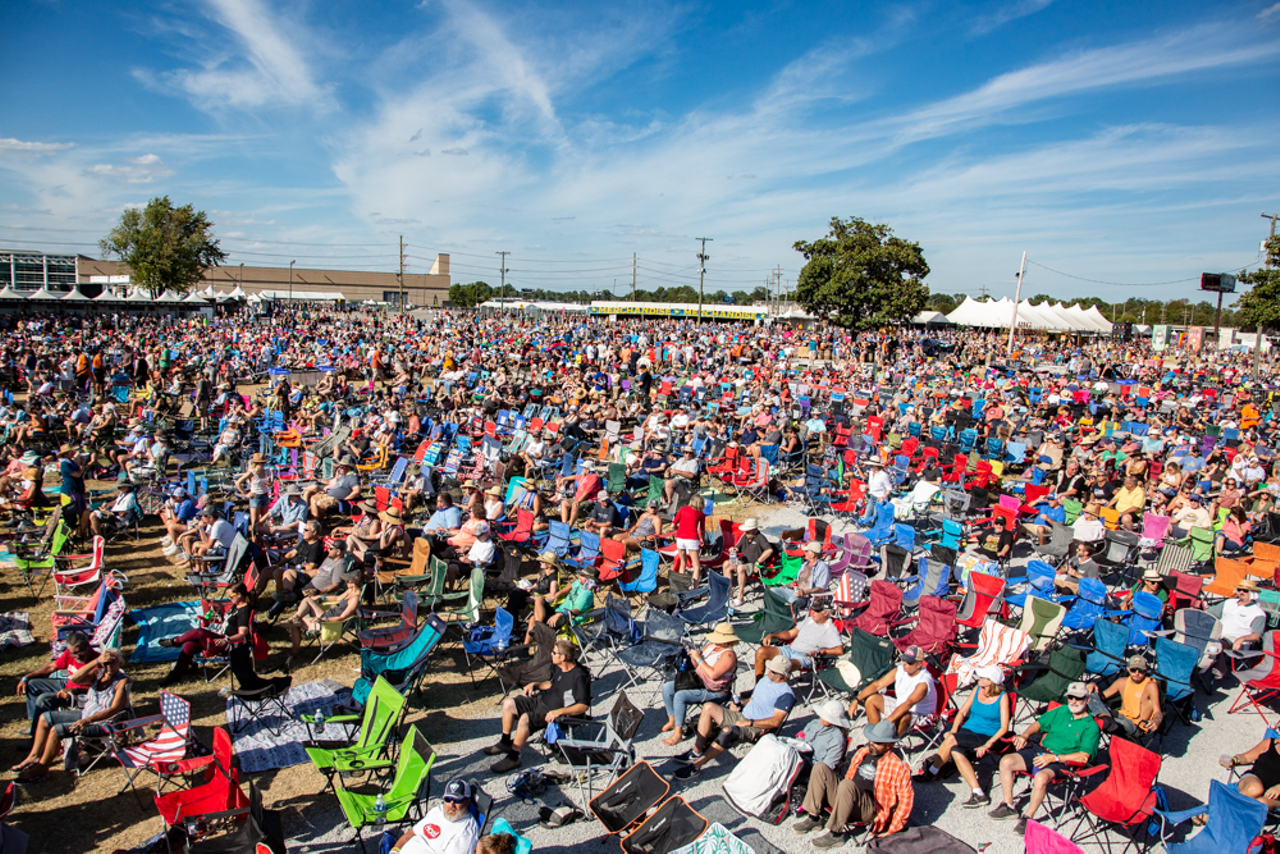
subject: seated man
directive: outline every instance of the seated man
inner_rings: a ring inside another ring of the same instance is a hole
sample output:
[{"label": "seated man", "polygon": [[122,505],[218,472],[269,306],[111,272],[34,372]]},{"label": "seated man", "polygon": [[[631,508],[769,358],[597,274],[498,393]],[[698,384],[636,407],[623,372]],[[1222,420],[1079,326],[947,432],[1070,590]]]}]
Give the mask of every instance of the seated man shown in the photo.
[{"label": "seated man", "polygon": [[900,737],[894,726],[886,720],[863,728],[867,743],[854,754],[844,779],[838,781],[834,770],[824,765],[815,765],[803,805],[806,815],[792,826],[796,833],[808,833],[824,825],[820,817],[824,809],[831,809],[831,815],[825,823],[825,832],[812,840],[813,847],[823,849],[838,847],[845,842],[844,831],[851,819],[870,827],[872,836],[879,838],[899,832],[906,826],[914,805],[914,791],[909,767],[892,749]]},{"label": "seated man", "polygon": [[1093,699],[1099,696],[1098,686],[1091,682],[1088,686],[1092,695],[1090,704],[1093,715],[1109,720],[1104,725],[1105,731],[1117,733],[1131,739],[1154,732],[1161,725],[1160,689],[1155,679],[1149,678],[1149,666],[1143,655],[1132,655],[1127,662],[1127,672],[1119,677],[1101,693],[1101,701],[1108,700],[1118,695],[1120,699],[1119,715],[1114,714],[1103,702]]},{"label": "seated man", "polygon": [[87,638],[82,632],[74,631],[66,637],[66,648],[60,656],[29,672],[22,677],[17,688],[17,695],[26,699],[27,718],[31,721],[30,734],[35,735],[37,717],[44,712],[68,708],[72,705],[76,694],[85,692],[90,686],[89,681],[82,684],[73,683],[66,677],[54,677],[54,673],[65,672],[72,675],[94,661],[97,655],[91,647]]},{"label": "seated man", "polygon": [[1107,506],[1111,507],[1119,513],[1121,524],[1125,530],[1132,531],[1136,521],[1140,521],[1146,502],[1146,493],[1134,475],[1126,475],[1123,487],[1117,490]]},{"label": "seated man", "polygon": [[669,478],[665,481],[663,495],[664,501],[668,503],[673,499],[677,486],[682,482],[696,485],[699,475],[700,465],[691,448],[686,448],[683,452],[681,458],[670,466],[668,470]]},{"label": "seated man", "polygon": [[1023,524],[1023,530],[1031,536],[1035,537],[1038,544],[1043,545],[1047,543],[1052,531],[1054,522],[1065,525],[1066,513],[1060,497],[1055,493],[1049,493],[1045,499],[1045,503],[1038,506],[1039,514],[1031,521]]},{"label": "seated man", "polygon": [[766,664],[767,676],[759,680],[749,701],[741,710],[732,703],[727,709],[716,703],[704,703],[697,726],[694,747],[675,758],[684,764],[674,775],[679,779],[688,779],[698,773],[705,764],[740,742],[753,743],[767,733],[778,731],[787,718],[795,704],[794,692],[788,681],[792,668],[790,660],[784,657],[776,657]]},{"label": "seated man", "polygon": [[743,521],[740,528],[741,534],[734,549],[729,552],[729,572],[731,580],[736,576],[737,587],[735,605],[741,606],[744,602],[745,585],[749,571],[757,575],[763,568],[770,565],[777,552],[776,547],[760,530],[758,521],[754,518]]},{"label": "seated man", "polygon": [[[652,447],[642,455],[638,453],[632,453],[631,457],[627,464],[627,472],[626,487],[631,490],[639,489],[647,487],[652,476],[664,477],[669,464],[658,448]],[[630,449],[634,452],[638,452],[641,447],[641,442],[634,442]]]},{"label": "seated man", "polygon": [[182,535],[186,533],[197,514],[197,503],[183,487],[174,487],[170,498],[166,500],[160,511],[159,515],[167,533],[160,539],[164,553],[171,557],[176,556],[180,550],[178,542]]},{"label": "seated man", "polygon": [[602,540],[621,528],[621,517],[607,490],[601,489],[595,496],[597,500],[591,505],[588,517],[582,526],[583,530],[598,534]]},{"label": "seated man", "polygon": [[592,701],[590,674],[578,662],[579,648],[568,640],[560,639],[555,642],[552,654],[552,669],[550,681],[526,685],[521,695],[503,699],[502,736],[498,743],[486,749],[487,755],[504,757],[490,768],[494,774],[503,774],[520,767],[520,753],[524,744],[531,735],[543,729],[558,718],[581,716],[589,713]]},{"label": "seated man", "polygon": [[[848,707],[849,717],[855,717],[860,703],[864,703],[868,721],[874,724],[886,719],[894,724],[900,737],[906,735],[916,721],[927,726],[937,714],[937,687],[933,676],[925,666],[925,655],[918,646],[910,645],[903,651],[898,666],[862,689]],[[890,697],[885,693],[891,685],[894,689],[894,696]]]},{"label": "seated man", "polygon": [[325,484],[308,486],[303,493],[310,506],[311,515],[318,518],[323,518],[324,510],[319,503],[320,499],[326,496],[336,501],[355,502],[360,496],[360,480],[357,472],[355,459],[350,456],[344,456],[340,460],[334,477]]},{"label": "seated man", "polygon": [[[1025,833],[1026,821],[1034,816],[1045,796],[1049,783],[1069,764],[1086,764],[1096,756],[1101,731],[1088,709],[1089,687],[1081,682],[1072,682],[1066,690],[1066,703],[1043,714],[1014,740],[1015,751],[1002,757],[999,768],[1003,801],[988,814],[991,818],[1002,820],[1018,817],[1016,832]],[[1013,801],[1014,775],[1019,772],[1033,773],[1031,794],[1025,810],[1020,814]],[[1030,741],[1037,735],[1043,735],[1038,746]]]},{"label": "seated man", "polygon": [[1057,590],[1068,592],[1072,594],[1077,593],[1081,577],[1098,578],[1100,570],[1098,565],[1093,559],[1093,550],[1090,544],[1085,542],[1075,542],[1075,555],[1070,558],[1062,570],[1055,575],[1054,585]]},{"label": "seated man", "polygon": [[322,529],[319,522],[312,520],[305,524],[301,541],[282,556],[280,565],[273,567],[269,573],[263,573],[257,593],[263,591],[268,580],[275,580],[275,602],[268,613],[271,619],[277,618],[286,604],[296,601],[300,594],[296,590],[298,577],[300,573],[307,579],[304,584],[314,577],[327,558],[328,550],[321,534]]},{"label": "seated man", "polygon": [[462,520],[461,509],[455,506],[452,494],[445,492],[439,492],[436,497],[436,508],[423,529],[423,536],[447,537],[451,531],[460,527]]},{"label": "seated man", "polygon": [[1225,650],[1239,651],[1247,645],[1256,644],[1261,638],[1258,629],[1266,626],[1266,613],[1255,600],[1257,584],[1251,579],[1246,578],[1239,582],[1235,590],[1235,598],[1223,602],[1221,620],[1224,653],[1219,656],[1213,667],[1215,675],[1224,679],[1231,669],[1229,656],[1225,655]]},{"label": "seated man", "polygon": [[814,665],[813,655],[820,654],[839,657],[843,652],[843,644],[839,631],[831,620],[829,601],[817,600],[810,605],[809,616],[799,625],[787,631],[766,634],[762,640],[762,646],[756,651],[754,668],[757,680],[762,677],[767,663],[772,659],[780,656],[790,660],[795,669],[812,669]]},{"label": "seated man", "polygon": [[571,619],[578,623],[586,619],[585,615],[592,609],[597,573],[594,567],[586,565],[578,569],[576,580],[569,586],[567,593],[553,607],[544,596],[536,596],[533,600],[533,613],[529,619],[524,643],[528,644],[533,642],[533,625],[538,622],[544,622],[552,628],[558,628]]},{"label": "seated man", "polygon": [[141,513],[134,490],[134,484],[129,480],[127,475],[122,473],[117,480],[117,487],[119,494],[107,510],[100,509],[92,511],[90,521],[91,532],[97,536],[106,536],[124,528],[139,518]]},{"label": "seated man", "polygon": [[477,849],[480,828],[473,810],[473,798],[469,783],[457,777],[446,785],[440,804],[429,810],[423,819],[415,824],[397,840],[391,850],[400,854],[473,854]]},{"label": "seated man", "polygon": [[296,537],[309,514],[309,505],[302,495],[302,491],[297,485],[289,485],[283,489],[281,495],[269,508],[259,530],[272,538]]},{"label": "seated man", "polygon": [[1096,505],[1089,505],[1084,508],[1072,527],[1073,540],[1078,543],[1100,543],[1105,537],[1105,527],[1098,516]]},{"label": "seated man", "polygon": [[604,488],[604,481],[595,471],[594,465],[590,462],[584,462],[582,473],[566,477],[557,476],[556,481],[557,490],[563,497],[560,503],[560,511],[561,521],[570,524],[575,524],[584,506]]},{"label": "seated man", "polygon": [[829,565],[820,557],[824,546],[818,542],[810,542],[805,545],[803,563],[795,581],[787,585],[773,588],[774,592],[792,604],[800,603],[802,605],[808,602],[810,597],[827,593],[831,578]]}]

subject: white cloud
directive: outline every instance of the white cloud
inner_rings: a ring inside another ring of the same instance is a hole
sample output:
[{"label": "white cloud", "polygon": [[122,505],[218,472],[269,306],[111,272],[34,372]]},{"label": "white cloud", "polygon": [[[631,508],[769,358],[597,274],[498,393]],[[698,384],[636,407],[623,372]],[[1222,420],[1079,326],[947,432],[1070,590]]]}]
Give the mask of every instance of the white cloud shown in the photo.
[{"label": "white cloud", "polygon": [[122,179],[129,183],[150,183],[156,179],[173,175],[175,171],[167,166],[159,156],[154,154],[147,154],[127,160],[124,164],[95,164],[89,167],[87,171],[90,175]]},{"label": "white cloud", "polygon": [[1050,6],[1055,0],[1021,0],[1003,7],[991,15],[980,17],[972,24],[971,31],[977,35],[982,35],[987,33],[1015,20],[1032,15]]},{"label": "white cloud", "polygon": [[317,82],[303,53],[285,33],[314,47],[320,39],[300,21],[280,19],[262,0],[206,0],[208,15],[230,34],[233,46],[219,47],[220,40],[206,33],[213,47],[199,45],[206,52],[198,69],[186,69],[159,74],[144,68],[135,69],[134,76],[146,85],[177,91],[203,110],[252,109],[273,106],[296,106],[328,111],[334,106],[329,90]]},{"label": "white cloud", "polygon": [[48,143],[24,141],[13,138],[0,138],[0,155],[41,155],[69,149],[74,147],[74,143]]},{"label": "white cloud", "polygon": [[1257,15],[1258,18],[1264,20],[1280,13],[1280,1],[1263,10]]}]

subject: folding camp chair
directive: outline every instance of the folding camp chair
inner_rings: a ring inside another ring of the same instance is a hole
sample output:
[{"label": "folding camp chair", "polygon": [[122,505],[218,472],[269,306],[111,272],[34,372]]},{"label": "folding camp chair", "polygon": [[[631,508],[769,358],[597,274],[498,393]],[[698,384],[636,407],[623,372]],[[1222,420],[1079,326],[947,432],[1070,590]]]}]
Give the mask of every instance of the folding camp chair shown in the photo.
[{"label": "folding camp chair", "polygon": [[698,607],[682,609],[677,612],[685,624],[687,633],[708,629],[727,618],[730,602],[732,583],[728,577],[716,572],[709,572],[707,576],[709,591],[707,601]]},{"label": "folding camp chair", "polygon": [[1034,718],[1051,703],[1061,702],[1068,684],[1079,680],[1085,671],[1085,656],[1083,650],[1067,645],[1051,650],[1047,658],[1040,663],[1021,664],[1015,671],[1020,679],[1029,677],[1030,681],[1016,688],[1018,698],[1023,701],[1022,708]]},{"label": "folding camp chair", "polygon": [[985,625],[989,614],[998,613],[1002,606],[1005,585],[1005,581],[1000,577],[973,571],[968,577],[964,598],[958,610],[957,625],[969,629]]},{"label": "folding camp chair", "polygon": [[[379,675],[368,696],[362,715],[346,714],[334,715],[319,723],[314,716],[300,715],[308,731],[308,741],[305,749],[314,766],[326,777],[326,787],[333,785],[334,775],[343,772],[357,773],[378,768],[389,746],[389,740],[398,726],[406,705],[405,697],[386,680]],[[361,723],[359,732],[354,742],[344,747],[319,748],[315,735],[328,735],[320,728],[330,725],[353,723],[358,719]]]},{"label": "folding camp chair", "polygon": [[651,686],[656,697],[664,678],[666,664],[682,650],[681,641],[684,636],[685,626],[683,620],[651,606],[647,609],[643,626],[643,640],[638,644],[613,651],[613,656],[624,665],[623,673],[626,683],[623,688],[638,687],[647,682]]},{"label": "folding camp chair", "polygon": [[766,588],[763,592],[762,609],[754,618],[752,623],[735,628],[736,633],[747,644],[758,647],[762,644],[764,636],[790,630],[797,625],[792,604],[773,590]]},{"label": "folding camp chair", "polygon": [[1241,682],[1241,689],[1228,711],[1229,715],[1251,708],[1259,713],[1268,727],[1272,725],[1263,709],[1263,704],[1270,702],[1280,695],[1280,658],[1275,649],[1277,632],[1269,631],[1263,637],[1263,645],[1260,650],[1251,650],[1254,655],[1261,653],[1261,657],[1253,668],[1236,672],[1235,676]]},{"label": "folding camp chair", "polygon": [[191,822],[202,817],[218,815],[231,811],[248,810],[250,803],[240,788],[238,771],[233,764],[233,750],[231,738],[225,729],[218,727],[214,729],[213,746],[213,762],[206,766],[206,779],[204,783],[194,787],[156,795],[154,801],[164,823],[165,830],[182,822]]},{"label": "folding camp chair", "polygon": [[507,651],[511,646],[514,627],[514,618],[505,608],[497,607],[494,614],[494,624],[490,627],[479,626],[471,628],[464,638],[462,645],[473,688],[476,687],[475,669],[478,662],[487,666],[490,672],[497,676],[497,664],[506,658]]},{"label": "folding camp chair", "polygon": [[1071,837],[1076,842],[1092,839],[1102,842],[1109,853],[1111,849],[1108,833],[1119,833],[1128,837],[1123,850],[1139,845],[1138,839],[1146,835],[1146,826],[1156,804],[1155,786],[1161,763],[1160,755],[1122,738],[1112,737],[1109,748],[1110,772],[1098,787],[1078,799],[1082,811]]},{"label": "folding camp chair", "polygon": [[[512,689],[549,681],[552,673],[551,653],[557,637],[556,630],[545,623],[535,622],[532,628],[533,633],[530,644],[522,644],[508,647],[504,662],[494,668],[503,689],[503,699]],[[531,657],[524,657],[530,650],[534,653]]]},{"label": "folding camp chair", "polygon": [[[429,792],[431,771],[437,754],[415,724],[409,730],[400,748],[394,776],[384,793],[379,786],[378,794],[366,794],[353,791],[346,787],[341,776],[337,777],[336,796],[348,823],[356,833],[362,851],[366,850],[361,830],[369,825],[395,824],[410,820],[412,815],[421,818]],[[382,798],[382,810],[378,810],[378,798]]]},{"label": "folding camp chair", "polygon": [[1265,803],[1240,793],[1235,787],[1211,779],[1208,804],[1181,811],[1169,811],[1154,807],[1152,813],[1160,821],[1162,841],[1172,828],[1199,815],[1208,814],[1208,822],[1201,831],[1186,841],[1176,844],[1164,843],[1167,854],[1223,854],[1235,851],[1248,851],[1267,821],[1268,810]]},{"label": "folding camp chair", "polygon": [[1031,638],[1031,652],[1044,652],[1056,638],[1067,610],[1060,604],[1033,596],[1026,599],[1019,628]]},{"label": "folding camp chair", "polygon": [[919,606],[915,616],[916,625],[904,636],[893,641],[894,645],[900,652],[912,645],[918,646],[927,654],[943,658],[956,641],[956,622],[957,606],[953,601],[935,596],[922,596],[919,601]]},{"label": "folding camp chair", "polygon": [[1106,619],[1098,619],[1092,626],[1092,645],[1071,644],[1087,654],[1085,671],[1096,677],[1109,677],[1119,672],[1125,664],[1129,637],[1129,628],[1125,624]]},{"label": "folding camp chair", "polygon": [[839,628],[843,631],[859,629],[887,637],[891,628],[898,622],[901,613],[902,595],[901,589],[891,582],[880,579],[875,579],[870,582],[870,599],[866,602],[836,602],[838,606],[852,610],[865,606],[861,614],[851,619],[841,620]]},{"label": "folding camp chair", "polygon": [[1022,630],[1000,624],[992,617],[983,624],[976,646],[960,644],[961,648],[970,647],[976,649],[972,655],[963,658],[958,652],[952,656],[943,675],[955,674],[958,678],[957,687],[962,688],[974,683],[978,669],[986,666],[1013,667],[1021,664],[1032,639]]},{"label": "folding camp chair", "polygon": [[851,698],[872,682],[884,675],[893,667],[895,648],[893,641],[886,636],[879,636],[860,629],[852,629],[846,643],[847,654],[835,660],[834,666],[824,668],[817,673],[817,679],[833,690]]},{"label": "folding camp chair", "polygon": [[[146,770],[158,777],[157,792],[163,791],[164,785],[172,775],[184,773],[208,763],[197,759],[194,765],[183,764],[193,761],[184,759],[191,742],[190,721],[190,702],[162,689],[159,693],[160,714],[106,726],[111,735],[111,751],[126,773],[126,784],[120,791],[131,789],[142,806],[134,781]],[[156,724],[160,727],[156,734],[138,743],[138,739],[145,728]]]},{"label": "folding camp chair", "polygon": [[602,722],[584,718],[561,718],[560,722],[562,733],[555,743],[555,749],[574,774],[583,803],[589,803],[594,795],[595,777],[602,772],[608,772],[610,783],[635,761],[635,751],[632,743],[645,715],[631,702],[624,690],[619,692],[609,715]]}]

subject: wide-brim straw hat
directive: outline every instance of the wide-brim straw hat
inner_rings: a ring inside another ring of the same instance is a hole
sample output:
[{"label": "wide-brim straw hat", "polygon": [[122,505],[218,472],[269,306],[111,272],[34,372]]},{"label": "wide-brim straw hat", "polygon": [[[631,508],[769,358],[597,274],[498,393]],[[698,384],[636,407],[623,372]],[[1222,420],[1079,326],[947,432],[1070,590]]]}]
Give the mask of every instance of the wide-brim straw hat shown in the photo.
[{"label": "wide-brim straw hat", "polygon": [[734,631],[732,625],[728,622],[721,622],[706,636],[706,640],[711,643],[722,644],[736,644],[741,642],[741,640]]},{"label": "wide-brim straw hat", "polygon": [[366,513],[377,513],[378,511],[376,502],[370,499],[364,499],[357,504],[358,509]]},{"label": "wide-brim straw hat", "polygon": [[390,507],[386,510],[379,514],[379,518],[383,521],[392,524],[400,524],[402,520],[400,511],[394,507]]},{"label": "wide-brim straw hat", "polygon": [[559,568],[560,564],[558,556],[553,552],[547,551],[539,555],[536,559],[539,563]]}]

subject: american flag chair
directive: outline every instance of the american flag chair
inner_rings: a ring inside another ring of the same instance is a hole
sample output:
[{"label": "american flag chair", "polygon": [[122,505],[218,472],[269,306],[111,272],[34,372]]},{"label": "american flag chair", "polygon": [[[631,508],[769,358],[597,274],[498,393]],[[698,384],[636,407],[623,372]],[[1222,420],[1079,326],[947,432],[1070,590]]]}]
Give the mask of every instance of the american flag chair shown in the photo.
[{"label": "american flag chair", "polygon": [[[163,792],[166,783],[175,776],[185,775],[212,764],[212,756],[185,759],[192,738],[190,728],[190,702],[168,691],[159,691],[160,714],[132,720],[112,727],[112,752],[125,770],[127,783],[121,790],[132,789],[140,807],[144,806],[136,788],[135,781],[146,770],[158,775],[157,794]],[[128,740],[143,728],[155,724],[160,724],[159,732],[134,746],[128,746]]]}]

